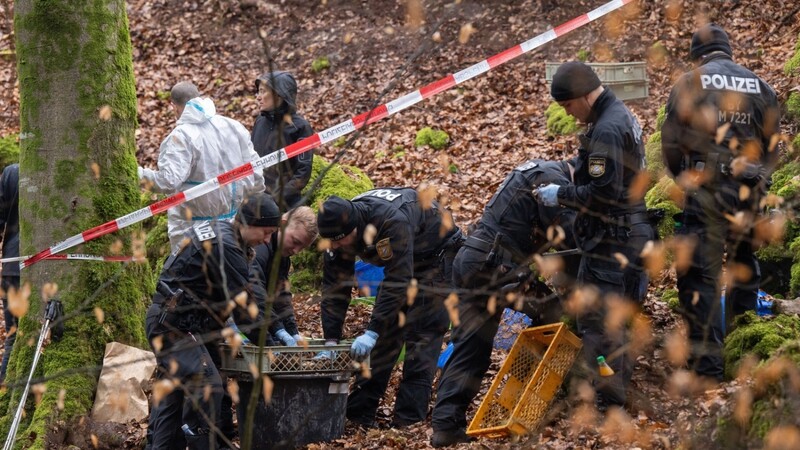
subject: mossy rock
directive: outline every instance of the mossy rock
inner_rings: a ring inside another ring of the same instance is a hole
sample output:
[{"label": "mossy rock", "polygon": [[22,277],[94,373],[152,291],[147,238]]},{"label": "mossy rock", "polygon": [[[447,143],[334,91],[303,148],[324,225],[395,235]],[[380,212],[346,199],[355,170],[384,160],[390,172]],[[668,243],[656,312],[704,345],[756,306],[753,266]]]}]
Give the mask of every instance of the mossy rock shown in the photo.
[{"label": "mossy rock", "polygon": [[11,134],[6,136],[0,137],[0,170],[11,164],[19,162],[20,148],[19,143],[18,134]]},{"label": "mossy rock", "polygon": [[794,297],[800,296],[800,262],[795,262],[792,266],[790,270],[790,295]]},{"label": "mossy rock", "polygon": [[450,140],[449,135],[445,132],[441,130],[435,130],[429,127],[425,127],[417,132],[415,140],[415,146],[429,146],[437,150],[443,149],[449,144]]},{"label": "mossy rock", "polygon": [[736,329],[726,338],[723,352],[726,376],[733,378],[736,373],[737,366],[742,357],[748,354],[752,354],[761,360],[767,360],[784,344],[788,341],[800,339],[800,318],[782,314],[771,317],[759,317],[753,311],[749,311],[735,319]]},{"label": "mossy rock", "polygon": [[653,208],[661,209],[665,211],[664,219],[658,224],[658,231],[660,239],[666,239],[674,234],[675,225],[672,216],[683,211],[671,197],[670,194],[677,187],[672,179],[666,176],[662,176],[656,184],[649,190],[645,196],[646,205],[648,209]]},{"label": "mossy rock", "polygon": [[798,40],[795,47],[795,52],[791,58],[785,63],[784,68],[784,74],[788,77],[800,75],[800,35],[798,35]]},{"label": "mossy rock", "polygon": [[667,304],[671,310],[677,310],[680,306],[678,291],[679,290],[671,288],[663,291],[661,295],[661,300]]},{"label": "mossy rock", "polygon": [[[350,199],[375,187],[364,171],[352,166],[332,165],[326,159],[316,154],[313,159],[311,181],[303,191],[304,196],[314,189],[310,197],[309,204],[316,212],[321,203],[331,195],[336,195],[346,199]],[[290,276],[290,281],[294,291],[310,293],[316,292],[321,288],[322,274],[322,253],[313,247],[303,250],[292,258],[292,272]],[[328,169],[323,178],[319,179],[324,169]]]},{"label": "mossy rock", "polygon": [[567,113],[565,109],[556,102],[552,102],[545,111],[546,123],[548,134],[552,136],[561,135],[569,135],[577,133],[581,129],[575,118]]},{"label": "mossy rock", "polygon": [[786,102],[787,117],[795,121],[800,121],[800,93],[796,92],[792,92]]},{"label": "mossy rock", "polygon": [[658,180],[660,180],[666,174],[662,156],[661,139],[661,132],[657,131],[649,136],[647,143],[645,145],[645,157],[647,166],[647,170],[650,177],[649,189],[650,188],[654,187]]},{"label": "mossy rock", "polygon": [[790,200],[795,197],[800,189],[800,161],[790,161],[780,166],[772,175],[772,185],[769,192],[782,197],[786,200]]},{"label": "mossy rock", "polygon": [[760,286],[761,289],[773,295],[783,295],[788,294],[791,290],[791,270],[796,253],[791,252],[790,247],[782,243],[773,243],[756,251],[756,257],[759,263],[762,275]]}]

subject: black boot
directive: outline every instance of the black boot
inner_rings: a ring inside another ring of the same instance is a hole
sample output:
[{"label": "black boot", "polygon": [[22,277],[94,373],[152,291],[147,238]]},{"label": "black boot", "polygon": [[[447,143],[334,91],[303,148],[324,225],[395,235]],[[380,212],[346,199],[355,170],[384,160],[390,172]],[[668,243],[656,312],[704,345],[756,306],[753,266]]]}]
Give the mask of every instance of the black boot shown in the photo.
[{"label": "black boot", "polygon": [[475,440],[466,434],[465,430],[461,429],[455,430],[439,430],[434,432],[431,438],[431,444],[434,448],[445,447],[461,443],[466,443]]}]

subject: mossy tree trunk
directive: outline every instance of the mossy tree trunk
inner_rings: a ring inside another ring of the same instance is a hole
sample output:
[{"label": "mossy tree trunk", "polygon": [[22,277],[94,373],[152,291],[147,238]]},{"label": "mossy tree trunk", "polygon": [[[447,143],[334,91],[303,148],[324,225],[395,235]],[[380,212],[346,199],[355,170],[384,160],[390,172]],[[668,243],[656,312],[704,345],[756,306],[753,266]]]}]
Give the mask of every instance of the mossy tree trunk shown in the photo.
[{"label": "mossy tree trunk", "polygon": [[[20,172],[21,254],[32,254],[70,236],[139,208],[135,153],[136,100],[129,32],[125,0],[17,0],[13,8],[20,89],[21,151]],[[90,412],[106,342],[117,341],[146,348],[143,323],[147,294],[154,286],[146,265],[136,264],[43,261],[22,271],[22,283],[31,283],[30,309],[20,321],[19,333],[8,371],[9,390],[0,396],[0,430],[5,438],[29,371],[42,322],[43,301],[40,292],[45,282],[57,283],[66,315],[64,339],[48,344],[40,360],[34,381],[47,387],[37,405],[35,395],[29,397],[24,420],[17,435],[17,448],[44,448],[51,425],[64,425]],[[88,243],[75,251],[93,254],[134,253],[140,229],[132,228]]]}]

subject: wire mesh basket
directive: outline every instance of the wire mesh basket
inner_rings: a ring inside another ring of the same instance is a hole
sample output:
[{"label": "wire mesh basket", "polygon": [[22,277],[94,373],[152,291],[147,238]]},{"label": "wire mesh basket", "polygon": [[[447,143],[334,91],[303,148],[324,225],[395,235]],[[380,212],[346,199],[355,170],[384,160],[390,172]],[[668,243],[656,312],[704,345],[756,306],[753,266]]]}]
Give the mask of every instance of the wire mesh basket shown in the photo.
[{"label": "wire mesh basket", "polygon": [[582,346],[580,339],[568,330],[565,324],[559,323],[526,329],[521,332],[504,363],[491,385],[466,433],[473,436],[498,437],[529,434],[536,429],[549,408],[551,402],[575,360]]},{"label": "wire mesh basket", "polygon": [[[288,347],[284,346],[264,347],[262,352],[258,346],[248,345],[241,345],[234,354],[231,345],[221,344],[222,360],[219,368],[221,372],[253,374],[255,368],[259,368],[259,356],[263,353],[260,364],[260,373],[271,375],[282,374],[359,372],[369,367],[369,358],[361,362],[351,359],[350,352],[351,342],[345,342],[332,346],[324,346],[324,340],[318,339],[309,339],[306,346]],[[316,357],[322,352],[332,352],[333,358],[320,358]]]}]

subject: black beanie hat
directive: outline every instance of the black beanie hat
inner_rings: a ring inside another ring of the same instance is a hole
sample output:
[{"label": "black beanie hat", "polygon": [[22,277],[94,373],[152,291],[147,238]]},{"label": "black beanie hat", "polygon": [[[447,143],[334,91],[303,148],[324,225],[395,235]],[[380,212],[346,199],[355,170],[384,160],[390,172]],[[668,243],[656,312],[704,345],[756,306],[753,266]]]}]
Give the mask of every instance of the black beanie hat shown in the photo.
[{"label": "black beanie hat", "polygon": [[281,220],[281,214],[279,208],[273,198],[264,192],[251,195],[245,198],[237,215],[237,220],[241,223],[253,227],[279,227]]},{"label": "black beanie hat", "polygon": [[601,81],[591,67],[579,61],[573,61],[561,64],[552,78],[551,95],[555,101],[565,101],[581,97],[587,95],[601,85]]},{"label": "black beanie hat", "polygon": [[345,238],[357,225],[357,221],[355,208],[351,202],[336,196],[331,196],[322,204],[317,215],[317,223],[321,237],[336,241]]},{"label": "black beanie hat", "polygon": [[690,58],[694,61],[699,59],[703,56],[715,51],[721,51],[732,57],[733,55],[728,36],[726,32],[719,26],[715,24],[710,24],[701,28],[694,33],[692,37],[690,51]]}]

